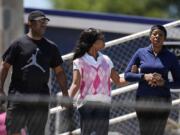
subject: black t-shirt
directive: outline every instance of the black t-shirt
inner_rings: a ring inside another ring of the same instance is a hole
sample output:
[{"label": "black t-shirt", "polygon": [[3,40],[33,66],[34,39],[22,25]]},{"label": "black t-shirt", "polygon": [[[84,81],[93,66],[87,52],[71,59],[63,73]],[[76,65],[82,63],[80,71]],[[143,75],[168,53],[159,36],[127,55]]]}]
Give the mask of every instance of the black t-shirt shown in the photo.
[{"label": "black t-shirt", "polygon": [[17,91],[21,93],[42,94],[49,94],[48,82],[49,78],[49,69],[57,66],[63,63],[63,61],[56,45],[51,41],[45,38],[43,38],[40,40],[33,40],[29,37],[26,35],[21,38],[13,42],[3,55],[3,61],[4,61],[12,65],[12,74],[11,81],[9,89],[9,93],[13,93]]}]

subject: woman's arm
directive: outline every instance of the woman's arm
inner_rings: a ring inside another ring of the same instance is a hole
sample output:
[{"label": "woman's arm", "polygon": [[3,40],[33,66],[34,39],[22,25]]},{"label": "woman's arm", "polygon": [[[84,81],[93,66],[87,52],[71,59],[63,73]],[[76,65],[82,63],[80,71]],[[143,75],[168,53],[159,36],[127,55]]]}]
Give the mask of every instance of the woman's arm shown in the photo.
[{"label": "woman's arm", "polygon": [[[160,74],[156,73],[147,73],[149,74],[144,74],[141,79],[147,81],[150,86],[152,87],[156,86],[160,86],[164,85],[164,80]],[[137,65],[132,65],[131,72],[134,73],[139,73]]]},{"label": "woman's arm", "polygon": [[174,81],[170,82],[170,87],[175,89],[179,89],[180,87],[180,65],[178,61],[176,56],[173,56],[175,57],[170,60],[173,60],[173,64],[170,70],[172,75],[173,80]]},{"label": "woman's arm", "polygon": [[141,51],[139,50],[137,51],[136,52],[132,57],[126,69],[125,70],[125,79],[130,82],[136,82],[141,80],[144,76],[144,74],[142,73],[136,72],[132,72],[133,65],[134,65],[138,66],[136,67],[139,68],[138,65],[139,67],[140,62],[139,53],[141,53]]}]

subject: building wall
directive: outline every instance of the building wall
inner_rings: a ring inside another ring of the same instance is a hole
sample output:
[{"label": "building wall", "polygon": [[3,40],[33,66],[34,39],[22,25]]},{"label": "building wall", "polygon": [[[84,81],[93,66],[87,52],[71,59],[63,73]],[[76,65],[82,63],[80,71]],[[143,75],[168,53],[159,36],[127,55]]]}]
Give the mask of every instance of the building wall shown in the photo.
[{"label": "building wall", "polygon": [[[66,54],[71,52],[74,48],[75,43],[79,36],[80,32],[84,29],[91,27],[97,28],[102,30],[104,32],[105,36],[105,40],[108,41],[115,39],[134,33],[149,29],[151,25],[156,24],[165,24],[173,20],[166,20],[151,18],[147,18],[135,16],[129,16],[113,14],[92,13],[86,12],[71,11],[59,10],[42,10],[42,11],[46,13],[48,18],[50,18],[50,22],[48,24],[48,29],[45,35],[46,36],[57,44],[58,44],[62,54]],[[41,9],[25,9],[24,19],[25,25],[27,22],[28,13],[32,11],[33,10],[39,10]],[[26,30],[27,32],[27,26],[26,28],[25,32]]]}]

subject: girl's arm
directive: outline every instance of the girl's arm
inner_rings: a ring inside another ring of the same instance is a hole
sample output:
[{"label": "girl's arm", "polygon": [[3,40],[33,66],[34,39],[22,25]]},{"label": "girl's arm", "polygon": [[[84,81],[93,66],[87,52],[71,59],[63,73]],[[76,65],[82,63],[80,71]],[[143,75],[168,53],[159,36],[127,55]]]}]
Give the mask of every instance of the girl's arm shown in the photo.
[{"label": "girl's arm", "polygon": [[74,71],[73,69],[73,78],[72,83],[70,87],[69,92],[70,97],[74,97],[79,89],[80,87],[80,82],[81,78],[79,70],[75,69]]},{"label": "girl's arm", "polygon": [[128,85],[128,82],[123,78],[125,77],[120,77],[117,71],[116,72],[114,68],[112,68],[111,73],[111,78],[114,83],[119,86],[123,86]]}]

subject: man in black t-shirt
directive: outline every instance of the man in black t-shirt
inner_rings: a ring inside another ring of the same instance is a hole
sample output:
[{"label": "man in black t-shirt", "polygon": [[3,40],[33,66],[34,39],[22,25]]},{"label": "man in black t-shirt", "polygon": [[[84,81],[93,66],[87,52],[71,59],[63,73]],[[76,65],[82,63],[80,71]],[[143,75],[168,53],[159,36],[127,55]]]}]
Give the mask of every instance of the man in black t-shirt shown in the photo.
[{"label": "man in black t-shirt", "polygon": [[[66,77],[63,69],[61,65],[63,61],[57,47],[53,42],[47,39],[42,35],[44,34],[49,20],[42,11],[33,11],[28,15],[28,20],[29,32],[22,37],[14,41],[10,46],[5,52],[2,57],[0,72],[0,95],[5,96],[3,88],[5,80],[9,70],[12,66],[12,73],[10,85],[8,94],[14,96],[14,95],[19,97],[19,99],[24,97],[28,95],[45,96],[49,95],[49,91],[48,84],[50,68],[52,68],[55,73],[63,94],[63,95],[68,97],[67,84]],[[7,110],[6,127],[9,135],[20,135],[20,130],[26,126],[29,133],[29,135],[44,135],[44,131],[48,113],[48,104],[40,104],[36,103],[26,104],[19,104],[21,102],[9,101],[7,106]]]}]

